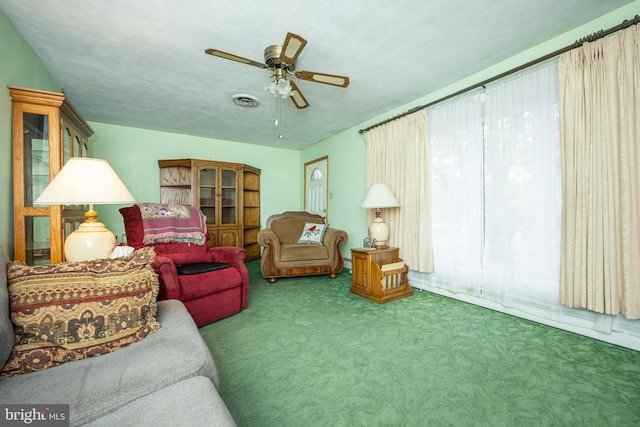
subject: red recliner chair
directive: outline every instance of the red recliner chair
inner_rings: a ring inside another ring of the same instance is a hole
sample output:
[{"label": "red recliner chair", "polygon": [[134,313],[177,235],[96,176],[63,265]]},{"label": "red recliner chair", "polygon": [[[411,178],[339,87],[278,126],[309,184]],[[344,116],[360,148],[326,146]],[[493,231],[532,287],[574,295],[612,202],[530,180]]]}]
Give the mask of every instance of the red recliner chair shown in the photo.
[{"label": "red recliner chair", "polygon": [[[182,301],[198,326],[200,327],[240,312],[248,306],[248,272],[244,262],[246,255],[244,248],[230,247],[211,247],[208,232],[204,245],[182,242],[153,244],[156,254],[153,267],[159,276],[160,292],[158,299],[176,299]],[[128,245],[138,249],[144,246],[144,227],[139,205],[119,209],[123,217]]]}]

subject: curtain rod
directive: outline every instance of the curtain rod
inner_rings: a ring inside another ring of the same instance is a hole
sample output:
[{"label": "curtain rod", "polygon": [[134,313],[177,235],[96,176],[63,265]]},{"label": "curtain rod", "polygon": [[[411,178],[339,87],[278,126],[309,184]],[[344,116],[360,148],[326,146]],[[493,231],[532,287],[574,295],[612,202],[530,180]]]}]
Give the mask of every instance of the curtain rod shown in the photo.
[{"label": "curtain rod", "polygon": [[502,73],[478,83],[472,85],[466,88],[426,104],[417,106],[405,112],[399,114],[358,131],[361,134],[398,119],[434,105],[469,91],[486,85],[487,84],[552,58],[566,52],[579,47],[585,43],[594,41],[605,37],[611,34],[637,24],[640,23],[640,15],[636,15],[633,19],[625,20],[620,24],[606,30],[601,30],[580,39],[572,44]]}]

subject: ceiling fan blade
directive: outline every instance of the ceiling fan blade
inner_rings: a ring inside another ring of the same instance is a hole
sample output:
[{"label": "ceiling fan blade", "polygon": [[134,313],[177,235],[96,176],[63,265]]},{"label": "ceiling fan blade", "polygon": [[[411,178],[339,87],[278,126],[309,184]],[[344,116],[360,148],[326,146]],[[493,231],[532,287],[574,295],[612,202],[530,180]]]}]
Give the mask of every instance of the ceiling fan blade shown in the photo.
[{"label": "ceiling fan blade", "polygon": [[331,85],[346,88],[349,84],[349,78],[345,76],[333,75],[329,74],[306,71],[296,71],[295,74],[299,79]]},{"label": "ceiling fan blade", "polygon": [[307,41],[299,35],[291,33],[287,33],[282,49],[281,53],[279,58],[280,62],[289,65],[293,65],[301,52],[306,45]]},{"label": "ceiling fan blade", "polygon": [[290,84],[292,88],[291,97],[292,100],[295,105],[298,109],[303,109],[309,107],[309,104],[306,99],[302,94],[297,86],[294,81],[289,81]]},{"label": "ceiling fan blade", "polygon": [[219,50],[211,48],[204,50],[207,54],[220,57],[226,59],[250,65],[260,68],[267,68],[266,64],[239,56],[234,54],[229,53]]}]

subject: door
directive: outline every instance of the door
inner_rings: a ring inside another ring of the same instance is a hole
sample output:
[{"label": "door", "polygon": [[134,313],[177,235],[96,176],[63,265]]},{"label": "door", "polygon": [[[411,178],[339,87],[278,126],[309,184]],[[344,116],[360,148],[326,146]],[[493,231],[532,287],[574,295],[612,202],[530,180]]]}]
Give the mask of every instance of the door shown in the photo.
[{"label": "door", "polygon": [[352,260],[352,285],[351,290],[356,290],[361,292],[370,293],[370,289],[369,276],[368,272],[370,264],[370,258],[369,254],[365,254],[351,250]]},{"label": "door", "polygon": [[324,218],[325,223],[328,223],[327,199],[328,191],[328,155],[327,156],[305,163],[305,210],[310,213],[319,215]]}]

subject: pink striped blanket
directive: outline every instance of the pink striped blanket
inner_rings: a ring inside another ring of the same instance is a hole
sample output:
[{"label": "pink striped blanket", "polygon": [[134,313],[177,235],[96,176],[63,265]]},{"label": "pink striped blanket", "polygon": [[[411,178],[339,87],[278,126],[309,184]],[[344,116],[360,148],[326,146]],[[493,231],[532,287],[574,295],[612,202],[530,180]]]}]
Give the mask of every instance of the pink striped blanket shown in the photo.
[{"label": "pink striped blanket", "polygon": [[150,245],[158,243],[173,243],[178,242],[204,245],[206,237],[206,218],[201,211],[194,207],[189,206],[149,203],[141,203],[139,206],[142,218],[144,233],[143,241],[145,245]]}]

